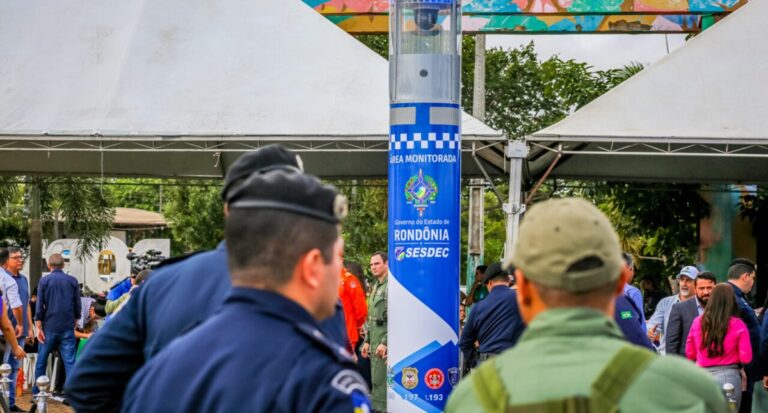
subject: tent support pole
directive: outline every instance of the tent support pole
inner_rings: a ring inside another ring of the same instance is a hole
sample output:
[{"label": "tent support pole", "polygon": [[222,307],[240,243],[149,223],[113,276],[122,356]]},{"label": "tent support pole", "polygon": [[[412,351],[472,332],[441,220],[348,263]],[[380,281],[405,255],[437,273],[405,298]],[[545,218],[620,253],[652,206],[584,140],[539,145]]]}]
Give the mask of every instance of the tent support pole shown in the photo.
[{"label": "tent support pole", "polygon": [[468,225],[468,245],[466,263],[466,290],[468,294],[475,282],[475,269],[478,265],[482,265],[484,260],[484,203],[485,183],[485,179],[470,179],[469,184],[469,202]]},{"label": "tent support pole", "polygon": [[507,157],[510,158],[510,169],[509,196],[508,203],[504,204],[504,210],[507,215],[506,242],[504,252],[505,261],[511,254],[513,245],[516,239],[520,218],[525,210],[525,204],[522,203],[522,195],[523,165],[527,157],[529,151],[525,141],[521,140],[510,140],[506,150]]},{"label": "tent support pole", "polygon": [[525,202],[525,206],[530,205],[534,195],[535,195],[540,187],[543,183],[548,177],[562,156],[562,145],[558,145],[557,155],[548,168],[542,176],[537,182],[534,187],[528,195]]}]

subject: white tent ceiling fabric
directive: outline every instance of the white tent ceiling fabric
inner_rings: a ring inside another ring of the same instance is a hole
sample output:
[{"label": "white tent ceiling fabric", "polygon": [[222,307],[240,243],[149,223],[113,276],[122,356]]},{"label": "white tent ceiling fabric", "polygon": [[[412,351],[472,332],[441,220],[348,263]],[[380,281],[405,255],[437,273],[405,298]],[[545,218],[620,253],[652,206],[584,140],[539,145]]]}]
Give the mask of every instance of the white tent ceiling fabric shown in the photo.
[{"label": "white tent ceiling fabric", "polygon": [[594,138],[624,139],[634,141],[662,139],[666,140],[714,142],[727,139],[736,143],[768,142],[768,80],[768,42],[763,40],[768,36],[768,29],[764,23],[768,15],[768,1],[752,1],[723,20],[689,41],[685,45],[560,122],[532,135],[532,139],[558,137],[563,139]]},{"label": "white tent ceiling fabric", "polygon": [[551,176],[593,179],[722,182],[768,182],[768,169],[765,161],[768,157],[768,88],[768,41],[768,29],[764,23],[768,15],[768,1],[752,1],[691,40],[685,45],[558,123],[526,137],[532,148],[529,164],[532,176],[540,175],[553,159],[552,151],[565,154]]},{"label": "white tent ceiling fabric", "polygon": [[[99,150],[99,157],[112,156],[100,170],[127,175],[131,169],[117,166],[132,148],[146,157],[163,150],[183,163],[178,152],[207,151],[205,168],[195,171],[187,166],[160,175],[216,176],[220,171],[211,170],[211,152],[242,151],[258,145],[250,142],[326,142],[326,147],[315,143],[303,145],[309,153],[316,149],[345,153],[359,149],[358,141],[375,142],[382,165],[374,174],[385,173],[388,129],[388,62],[298,0],[208,0],[104,1],[67,0],[58,2],[0,0],[0,140],[19,143],[19,149],[44,150],[66,163],[65,151]],[[464,113],[462,130],[465,140],[504,142],[502,134]],[[83,162],[94,155],[80,153],[72,156],[72,162]],[[155,169],[135,170],[137,175],[157,174]],[[371,175],[370,171],[359,170],[359,175]],[[241,146],[225,146],[237,140]],[[118,145],[132,140],[133,146]]]}]

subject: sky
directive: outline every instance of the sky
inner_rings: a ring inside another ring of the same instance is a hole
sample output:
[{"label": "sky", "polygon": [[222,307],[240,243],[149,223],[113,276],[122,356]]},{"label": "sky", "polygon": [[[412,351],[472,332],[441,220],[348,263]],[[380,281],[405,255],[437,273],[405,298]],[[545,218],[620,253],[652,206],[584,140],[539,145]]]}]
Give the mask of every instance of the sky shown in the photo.
[{"label": "sky", "polygon": [[[514,48],[533,41],[540,59],[545,60],[554,55],[558,55],[563,59],[572,59],[588,63],[596,69],[601,70],[619,68],[631,62],[636,61],[648,65],[667,55],[667,48],[665,42],[665,36],[661,34],[654,34],[634,35],[593,34],[589,35],[540,35],[536,36],[520,35],[486,35],[486,47]],[[685,43],[685,35],[675,35],[666,35],[668,40],[670,53]]]}]

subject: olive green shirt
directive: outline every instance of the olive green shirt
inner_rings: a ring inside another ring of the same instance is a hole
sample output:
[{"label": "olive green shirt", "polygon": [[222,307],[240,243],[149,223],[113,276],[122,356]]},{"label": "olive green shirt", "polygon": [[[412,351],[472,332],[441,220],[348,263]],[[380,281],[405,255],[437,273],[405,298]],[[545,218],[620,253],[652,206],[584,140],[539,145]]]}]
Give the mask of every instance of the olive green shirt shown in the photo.
[{"label": "olive green shirt", "polygon": [[371,350],[373,353],[379,344],[387,345],[387,285],[388,277],[384,277],[381,281],[377,280],[373,287],[369,298],[368,319],[368,334],[365,340],[372,346]]},{"label": "olive green shirt", "polygon": [[[547,400],[567,398],[576,395],[590,396],[592,383],[603,370],[610,359],[627,343],[615,323],[604,314],[594,310],[583,308],[550,309],[538,315],[531,323],[515,347],[488,361],[494,364],[512,403],[516,405],[540,402]],[[627,389],[619,404],[621,413],[674,412],[726,412],[726,402],[721,390],[709,374],[683,358],[657,356]],[[485,412],[474,392],[471,375],[462,380],[449,398],[446,412],[464,413]]]}]

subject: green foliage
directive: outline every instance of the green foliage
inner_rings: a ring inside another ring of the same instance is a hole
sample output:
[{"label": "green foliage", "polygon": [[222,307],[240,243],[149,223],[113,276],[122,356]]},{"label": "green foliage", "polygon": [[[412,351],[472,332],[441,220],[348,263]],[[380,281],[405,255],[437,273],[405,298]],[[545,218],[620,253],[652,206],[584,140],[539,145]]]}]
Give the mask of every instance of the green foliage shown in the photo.
[{"label": "green foliage", "polygon": [[[494,48],[486,52],[486,122],[491,126],[504,131],[510,137],[521,137],[553,124],[625,80],[642,69],[642,64],[634,63],[624,68],[607,71],[595,71],[586,63],[552,57],[542,62],[538,59],[533,42],[516,49],[505,50]],[[462,88],[462,103],[465,108],[472,108],[474,83],[474,38],[466,36],[463,43]]]},{"label": "green foliage", "polygon": [[52,238],[55,226],[61,225],[64,229],[63,233],[79,237],[77,258],[82,259],[99,250],[108,240],[114,217],[114,210],[111,206],[98,179],[70,177],[47,177],[32,179],[26,186],[29,191],[32,185],[36,185],[40,188],[41,210],[41,219],[43,220],[45,237]]},{"label": "green foliage", "polygon": [[29,245],[28,239],[29,225],[28,220],[24,217],[23,198],[23,192],[13,178],[4,177],[0,177],[0,205],[2,205],[2,213],[0,213],[0,245],[5,246],[17,246],[25,248]]},{"label": "green foliage", "polygon": [[362,43],[378,54],[388,60],[389,53],[388,46],[388,35],[384,34],[364,34],[354,36]]},{"label": "green foliage", "polygon": [[[486,265],[500,261],[503,255],[505,240],[506,242],[506,215],[502,209],[498,199],[491,189],[484,191],[484,252],[483,261]],[[461,281],[462,285],[466,282],[465,278],[467,273],[466,261],[463,257],[467,256],[468,240],[469,188],[463,185],[461,195],[461,250],[463,255],[461,262]],[[505,195],[508,191],[508,185],[503,179],[497,179],[494,182],[498,190]]]},{"label": "green foliage", "polygon": [[118,207],[135,208],[150,211],[161,211],[161,201],[163,189],[161,185],[164,181],[160,179],[134,178],[114,178],[108,180],[105,186],[105,190],[108,194],[111,205]]},{"label": "green foliage", "polygon": [[220,186],[216,185],[209,186],[174,186],[166,188],[167,200],[163,207],[163,212],[171,230],[173,255],[213,248],[224,238],[224,226],[223,203],[220,196]]},{"label": "green foliage", "polygon": [[645,276],[653,277],[660,281],[668,276],[676,273],[682,266],[693,264],[696,260],[699,245],[698,232],[698,222],[709,215],[709,204],[701,197],[698,185],[682,184],[675,184],[663,187],[656,184],[629,183],[608,183],[601,187],[602,191],[586,194],[608,215],[622,240],[625,250],[639,256],[657,257],[662,260],[640,260],[638,269]]},{"label": "green foliage", "polygon": [[366,268],[371,255],[378,250],[387,251],[387,213],[388,189],[384,180],[367,180],[365,181],[353,181],[351,186],[346,182],[331,182],[338,185],[343,194],[348,197],[350,207],[349,214],[343,225],[343,234],[345,241],[345,260],[357,262]]}]

